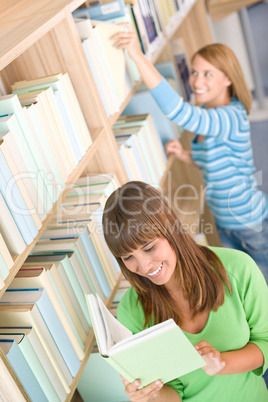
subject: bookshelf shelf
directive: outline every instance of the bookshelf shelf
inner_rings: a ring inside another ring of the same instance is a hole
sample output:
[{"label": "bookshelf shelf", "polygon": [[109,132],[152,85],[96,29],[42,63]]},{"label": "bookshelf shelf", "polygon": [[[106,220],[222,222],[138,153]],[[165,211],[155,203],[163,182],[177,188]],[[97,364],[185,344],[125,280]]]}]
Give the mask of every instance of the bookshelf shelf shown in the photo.
[{"label": "bookshelf shelf", "polygon": [[[18,2],[8,2],[4,0],[0,0],[1,19],[0,28],[0,78],[7,92],[11,94],[11,86],[14,82],[22,80],[29,80],[59,73],[68,73],[75,91],[93,140],[92,144],[81,161],[68,178],[67,182],[58,199],[53,205],[33,242],[19,255],[15,257],[13,267],[5,281],[5,285],[0,291],[0,299],[27,258],[53,218],[57,210],[78,178],[88,173],[114,173],[121,184],[127,181],[127,176],[112,130],[114,124],[141,84],[141,80],[135,84],[121,106],[119,112],[107,118],[90,69],[71,13],[85,2],[81,0],[43,0],[39,2],[32,0],[22,0]],[[173,21],[172,26],[164,33],[161,41],[150,57],[151,62],[169,61],[171,56],[170,47],[170,40],[183,37],[189,58],[202,45],[212,41],[206,19],[205,0],[200,0],[192,1],[184,16]],[[85,345],[85,355],[80,368],[71,385],[71,391],[66,400],[70,401],[77,386],[82,373],[95,342],[92,329],[88,335]],[[160,183],[162,188],[167,188],[169,177],[169,172],[172,168],[172,160],[168,161],[165,174]],[[121,273],[110,296],[106,301],[108,308],[112,302],[122,278]]]},{"label": "bookshelf shelf", "polygon": [[90,147],[80,163],[70,176],[63,191],[61,193],[57,201],[53,205],[46,218],[43,222],[42,228],[40,229],[38,234],[32,243],[26,247],[26,249],[21,254],[16,257],[14,261],[14,265],[11,270],[9,276],[5,282],[5,286],[0,292],[0,298],[8,287],[18,271],[22,265],[25,261],[27,257],[33,249],[39,239],[52,219],[56,211],[63,201],[74,184],[81,175],[85,169],[89,161],[94,155],[97,151],[99,145],[103,139],[104,135],[104,130],[95,130],[93,137],[96,137],[96,139]]}]

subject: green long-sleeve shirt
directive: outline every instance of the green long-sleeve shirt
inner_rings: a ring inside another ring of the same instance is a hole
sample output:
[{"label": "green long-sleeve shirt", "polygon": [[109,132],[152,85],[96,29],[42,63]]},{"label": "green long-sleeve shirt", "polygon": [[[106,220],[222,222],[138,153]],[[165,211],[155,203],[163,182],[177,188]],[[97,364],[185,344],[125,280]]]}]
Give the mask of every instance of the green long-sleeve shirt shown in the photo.
[{"label": "green long-sleeve shirt", "polygon": [[[210,248],[218,255],[226,269],[231,283],[232,296],[227,289],[224,304],[215,312],[211,311],[206,325],[200,333],[196,334],[184,333],[194,346],[203,339],[221,352],[240,349],[250,342],[255,343],[263,353],[265,362],[263,367],[253,371],[239,374],[209,376],[201,368],[170,382],[167,384],[177,391],[183,401],[192,402],[268,402],[268,392],[264,381],[261,376],[268,367],[268,288],[263,276],[253,260],[245,253],[231,249],[219,248]],[[119,304],[117,313],[119,321],[134,333],[143,330],[144,314],[140,303],[136,304],[137,300],[137,295],[134,289],[130,288],[126,293]]]}]

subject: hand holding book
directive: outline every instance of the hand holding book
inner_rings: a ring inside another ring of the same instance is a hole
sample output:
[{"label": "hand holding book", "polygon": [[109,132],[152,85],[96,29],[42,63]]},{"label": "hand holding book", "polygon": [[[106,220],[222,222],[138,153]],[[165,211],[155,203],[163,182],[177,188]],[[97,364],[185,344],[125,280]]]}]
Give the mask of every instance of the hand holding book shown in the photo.
[{"label": "hand holding book", "polygon": [[174,323],[173,318],[146,329],[134,335],[120,323],[113,316],[104,305],[100,298],[90,294],[87,298],[89,310],[100,354],[129,382],[139,379],[142,387],[152,383],[158,379],[165,383],[173,379],[205,366],[205,362],[180,328]]}]

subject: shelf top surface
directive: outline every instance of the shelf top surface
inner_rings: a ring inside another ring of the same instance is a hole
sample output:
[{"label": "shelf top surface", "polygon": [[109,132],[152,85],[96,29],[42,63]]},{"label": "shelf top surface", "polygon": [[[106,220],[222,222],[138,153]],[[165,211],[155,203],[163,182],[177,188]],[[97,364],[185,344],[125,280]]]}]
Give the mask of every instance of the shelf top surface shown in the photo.
[{"label": "shelf top surface", "polygon": [[0,14],[1,18],[0,29],[0,70],[6,66],[45,34],[66,17],[65,11],[70,13],[82,4],[82,0],[22,0],[0,0]]}]

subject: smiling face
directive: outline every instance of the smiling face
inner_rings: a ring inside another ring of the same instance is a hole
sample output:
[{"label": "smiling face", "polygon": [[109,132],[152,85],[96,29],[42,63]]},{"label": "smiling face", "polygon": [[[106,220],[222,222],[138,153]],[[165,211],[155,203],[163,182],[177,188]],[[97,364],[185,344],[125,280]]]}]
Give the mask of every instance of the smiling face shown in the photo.
[{"label": "smiling face", "polygon": [[204,104],[206,108],[216,107],[226,105],[230,102],[230,96],[229,98],[228,88],[231,84],[231,82],[227,76],[221,71],[208,62],[202,57],[198,53],[193,60],[189,83],[194,94],[197,104]]},{"label": "smiling face", "polygon": [[174,273],[176,265],[176,256],[175,252],[166,239],[161,238],[157,238],[150,241],[144,245],[126,255],[121,257],[124,264],[128,270],[139,275],[147,278],[157,285],[164,285],[168,283],[172,277]]}]

